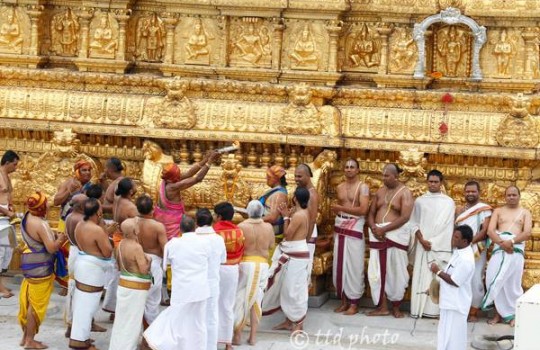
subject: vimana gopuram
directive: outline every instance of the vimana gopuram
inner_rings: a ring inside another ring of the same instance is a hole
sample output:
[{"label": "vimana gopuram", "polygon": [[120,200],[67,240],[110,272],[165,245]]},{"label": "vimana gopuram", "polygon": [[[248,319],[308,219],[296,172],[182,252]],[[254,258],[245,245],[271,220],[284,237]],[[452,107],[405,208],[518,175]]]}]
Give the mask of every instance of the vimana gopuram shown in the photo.
[{"label": "vimana gopuram", "polygon": [[[137,182],[138,194],[147,193],[157,200],[163,165],[175,161],[184,170],[202,159],[206,152],[240,141],[240,149],[214,163],[204,181],[182,193],[188,212],[226,200],[241,208],[267,191],[266,169],[274,164],[286,168],[290,198],[294,188],[294,170],[301,162],[311,165],[320,202],[317,224],[319,231],[310,295],[331,291],[333,214],[330,208],[336,201],[336,187],[342,180],[345,159],[358,159],[361,177],[373,195],[382,184],[381,170],[386,163],[395,162],[404,170],[400,177],[416,198],[427,191],[425,175],[434,168],[445,174],[444,192],[462,205],[464,184],[472,179],[481,183],[481,199],[494,207],[504,204],[504,189],[514,183],[521,191],[521,204],[533,214],[533,237],[526,245],[523,288],[529,288],[540,279],[540,131],[538,120],[540,109],[540,0],[258,0],[4,0],[0,2],[0,154],[11,148],[21,156],[17,171],[11,175],[17,212],[24,212],[25,199],[39,188],[51,201],[59,185],[73,174],[73,164],[82,158],[92,163],[95,182],[109,157],[122,159],[126,174]],[[47,217],[53,223],[59,218],[59,208],[54,206]],[[18,252],[11,263],[12,271],[20,268]]]}]

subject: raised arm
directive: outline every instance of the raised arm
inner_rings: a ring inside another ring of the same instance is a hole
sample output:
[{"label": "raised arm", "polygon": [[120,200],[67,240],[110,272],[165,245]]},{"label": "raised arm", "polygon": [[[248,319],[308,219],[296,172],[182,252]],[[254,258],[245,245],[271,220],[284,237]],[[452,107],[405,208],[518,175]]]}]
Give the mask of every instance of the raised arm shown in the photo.
[{"label": "raised arm", "polygon": [[73,179],[69,179],[60,185],[60,186],[57,193],[55,195],[53,200],[53,204],[56,206],[60,206],[61,205],[67,200],[71,193],[75,192],[81,188],[81,186],[79,182]]},{"label": "raised arm", "polygon": [[57,238],[54,237],[54,233],[48,228],[44,226],[46,225],[41,225],[37,232],[39,237],[43,243],[48,253],[52,254],[56,253],[65,242],[67,238],[65,234],[59,234]]}]

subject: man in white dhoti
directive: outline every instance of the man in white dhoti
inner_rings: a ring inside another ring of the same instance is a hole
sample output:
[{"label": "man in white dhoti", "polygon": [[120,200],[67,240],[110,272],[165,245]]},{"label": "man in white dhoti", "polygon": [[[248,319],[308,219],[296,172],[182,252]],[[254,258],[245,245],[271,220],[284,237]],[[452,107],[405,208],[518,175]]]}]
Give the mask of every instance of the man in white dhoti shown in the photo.
[{"label": "man in white dhoti", "polygon": [[244,234],[245,240],[245,250],[239,268],[239,279],[234,308],[234,330],[233,345],[240,345],[241,341],[241,334],[244,326],[249,320],[250,328],[250,335],[247,342],[251,345],[255,345],[256,341],[256,334],[258,327],[259,321],[262,315],[261,305],[268,278],[268,263],[269,253],[274,245],[274,233],[273,226],[263,220],[264,206],[257,200],[251,200],[247,207],[247,211],[249,218],[238,225]]},{"label": "man in white dhoti", "polygon": [[134,350],[138,349],[138,342],[141,329],[147,296],[152,283],[152,277],[149,273],[152,259],[144,253],[142,246],[138,242],[138,227],[137,222],[132,219],[128,219],[122,223],[121,228],[123,235],[123,239],[115,250],[115,257],[120,273],[119,283],[117,291],[117,300],[114,325],[113,325],[109,350]]},{"label": "man in white dhoti", "polygon": [[196,220],[197,226],[195,233],[205,239],[211,250],[211,256],[208,268],[208,279],[210,286],[210,296],[207,300],[207,341],[206,350],[217,350],[218,338],[219,314],[220,282],[220,270],[221,264],[225,263],[227,259],[226,247],[223,238],[216,233],[212,226],[213,219],[212,215],[208,209],[204,208],[198,210],[196,214]]},{"label": "man in white dhoti", "polygon": [[484,275],[487,258],[486,241],[489,222],[492,212],[492,208],[488,205],[479,201],[480,187],[479,183],[475,181],[470,181],[465,184],[464,191],[466,203],[464,206],[457,208],[455,221],[456,225],[467,225],[472,228],[473,232],[472,248],[475,256],[475,272],[472,281],[472,303],[468,318],[468,322],[476,322],[478,318],[477,314],[482,300],[485,293],[484,282]]},{"label": "man in white dhoti", "polygon": [[139,244],[142,246],[143,250],[151,259],[150,273],[154,282],[151,286],[147,296],[143,322],[145,328],[153,322],[160,312],[160,307],[163,275],[162,264],[164,246],[168,242],[165,227],[163,224],[153,219],[153,201],[149,196],[143,195],[136,199],[136,204],[139,215],[135,218],[130,218],[125,220],[135,225]]},{"label": "man in white dhoti", "polygon": [[319,202],[319,195],[316,188],[314,186],[311,179],[313,175],[311,168],[306,164],[300,164],[295,171],[295,181],[298,188],[306,188],[309,192],[309,201],[307,210],[309,214],[309,233],[306,238],[310,255],[309,270],[308,279],[310,279],[313,266],[314,255],[316,248],[316,240],[318,236],[317,221]]},{"label": "man in white dhoti", "polygon": [[411,229],[408,223],[413,206],[414,200],[411,191],[398,181],[400,170],[396,164],[387,164],[383,170],[383,180],[384,186],[378,190],[369,210],[368,223],[370,230],[370,257],[368,265],[368,278],[373,302],[376,306],[375,310],[370,312],[367,316],[374,316],[389,315],[390,313],[387,303],[387,298],[392,304],[392,315],[397,318],[403,317],[400,308],[409,280],[407,251],[411,237]]},{"label": "man in white dhoti", "polygon": [[150,348],[156,350],[207,350],[207,301],[210,297],[210,282],[208,278],[208,271],[213,252],[206,238],[193,232],[195,228],[195,222],[187,215],[183,215],[180,228],[183,233],[182,237],[172,238],[164,247],[163,271],[170,265],[172,273],[172,293],[170,306],[162,312],[159,315],[144,333],[144,337]]},{"label": "man in white dhoti", "polygon": [[17,218],[12,205],[12,194],[13,188],[11,183],[10,174],[16,171],[20,157],[13,151],[7,150],[3,155],[0,162],[0,270],[0,298],[9,298],[14,295],[10,289],[6,288],[2,282],[2,276],[7,270],[10,264],[13,254],[13,250],[16,245],[16,234],[13,226],[11,225],[11,221]]},{"label": "man in white dhoti", "polygon": [[467,225],[457,226],[452,237],[452,247],[454,248],[452,256],[446,267],[442,269],[435,263],[431,264],[430,269],[440,280],[440,295],[439,299],[440,317],[438,328],[438,335],[437,350],[463,350],[467,349],[467,317],[472,300],[472,293],[471,282],[474,274],[475,264],[474,254],[471,245],[473,237],[473,230]]},{"label": "man in white dhoti", "polygon": [[281,207],[280,211],[285,221],[284,239],[275,250],[272,260],[267,287],[263,300],[262,307],[263,315],[269,315],[281,309],[286,316],[286,320],[272,329],[279,330],[288,330],[295,331],[302,330],[308,307],[308,284],[310,257],[306,239],[310,233],[310,215],[308,211],[308,205],[310,198],[310,192],[307,188],[298,187],[293,195],[296,205],[294,213],[291,218],[291,211],[285,207]]},{"label": "man in white dhoti", "polygon": [[442,267],[446,266],[452,254],[451,243],[454,225],[455,209],[455,203],[451,198],[440,192],[443,181],[443,174],[437,170],[432,170],[427,174],[428,192],[416,199],[411,221],[414,226],[416,240],[414,248],[414,263],[411,300],[411,316],[415,318],[428,317],[437,318],[439,314],[439,307],[429,298],[428,291],[431,282],[434,276],[430,269],[431,263],[436,263]]},{"label": "man in white dhoti", "polygon": [[482,311],[494,307],[496,308],[495,316],[487,323],[494,324],[503,321],[514,327],[516,305],[517,299],[524,293],[521,285],[524,266],[524,260],[525,242],[531,238],[532,218],[530,211],[520,206],[520,191],[516,186],[511,186],[506,189],[505,195],[506,205],[494,210],[488,229],[488,236],[495,245],[486,272],[486,293],[481,304]]},{"label": "man in white dhoti", "polygon": [[235,302],[239,276],[239,264],[242,258],[244,251],[244,236],[242,230],[237,227],[232,221],[234,214],[234,208],[231,203],[225,202],[220,202],[214,208],[214,212],[216,216],[216,221],[213,227],[216,233],[223,238],[226,248],[227,259],[225,264],[222,264],[220,268],[220,294],[218,302],[218,343],[226,344],[225,350],[232,350],[232,340],[234,329],[234,302]]},{"label": "man in white dhoti", "polygon": [[105,273],[111,263],[112,247],[107,234],[99,224],[102,215],[101,206],[98,200],[91,198],[85,201],[83,206],[84,216],[83,221],[78,224],[75,230],[74,236],[80,251],[75,263],[74,275],[76,288],[73,297],[73,312],[72,327],[70,336],[69,347],[75,349],[95,349],[90,339],[92,320],[98,308],[105,281]]},{"label": "man in white dhoti", "polygon": [[[83,194],[78,194],[73,196],[69,204],[72,209],[71,213],[66,217],[65,224],[65,235],[70,243],[68,265],[73,267],[69,269],[69,278],[65,309],[64,315],[64,319],[67,324],[67,329],[65,333],[66,338],[70,337],[73,312],[73,297],[75,290],[75,286],[74,269],[77,258],[79,254],[79,249],[74,235],[75,229],[79,222],[82,222],[84,217],[83,208],[83,204],[89,198]],[[93,321],[91,331],[94,332],[104,332],[107,330],[94,322]]]},{"label": "man in white dhoti", "polygon": [[336,289],[337,296],[341,299],[341,305],[333,312],[342,312],[346,315],[355,315],[358,311],[358,303],[364,292],[364,266],[365,244],[363,231],[369,204],[369,187],[358,179],[359,165],[355,159],[347,159],[344,169],[345,181],[336,187],[338,203],[332,206],[332,210],[336,214],[334,231],[333,272],[333,283]]}]

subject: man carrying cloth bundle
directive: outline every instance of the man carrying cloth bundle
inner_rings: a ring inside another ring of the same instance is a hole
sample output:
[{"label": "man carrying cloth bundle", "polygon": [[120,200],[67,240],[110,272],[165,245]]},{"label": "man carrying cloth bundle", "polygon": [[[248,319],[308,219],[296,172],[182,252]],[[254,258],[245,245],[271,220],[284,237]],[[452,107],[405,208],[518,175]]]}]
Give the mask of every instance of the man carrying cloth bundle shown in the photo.
[{"label": "man carrying cloth bundle", "polygon": [[62,233],[56,237],[45,218],[47,211],[47,198],[40,191],[30,196],[27,200],[28,211],[23,218],[21,226],[21,234],[25,244],[21,258],[21,268],[25,277],[21,285],[19,300],[20,306],[18,318],[23,330],[23,337],[20,345],[28,349],[46,349],[46,345],[34,339],[45,317],[51,294],[54,288],[54,281],[55,277],[54,270],[55,255],[66,240],[66,236]]}]

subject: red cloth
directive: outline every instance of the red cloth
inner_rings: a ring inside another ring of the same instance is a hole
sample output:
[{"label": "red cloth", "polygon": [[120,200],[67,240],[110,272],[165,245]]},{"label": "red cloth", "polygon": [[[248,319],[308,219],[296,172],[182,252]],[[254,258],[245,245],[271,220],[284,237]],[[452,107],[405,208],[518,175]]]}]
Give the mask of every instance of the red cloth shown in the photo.
[{"label": "red cloth", "polygon": [[244,244],[245,238],[242,231],[236,225],[229,221],[223,221],[223,220],[215,223],[213,227],[217,234],[219,234],[224,239],[227,253],[227,260],[226,265],[232,265],[237,264],[241,261],[244,251]]}]

